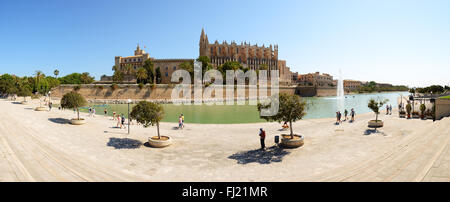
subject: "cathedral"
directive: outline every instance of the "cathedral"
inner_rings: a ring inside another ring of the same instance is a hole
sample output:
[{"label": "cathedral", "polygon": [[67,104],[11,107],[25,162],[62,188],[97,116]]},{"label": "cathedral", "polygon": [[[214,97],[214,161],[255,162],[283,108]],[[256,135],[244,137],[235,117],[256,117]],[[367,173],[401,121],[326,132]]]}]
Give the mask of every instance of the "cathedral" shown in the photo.
[{"label": "cathedral", "polygon": [[292,74],[286,65],[286,61],[282,60],[278,60],[278,45],[271,45],[267,47],[263,46],[251,45],[249,43],[243,42],[239,45],[235,42],[228,43],[225,41],[221,44],[216,40],[214,43],[210,44],[208,37],[203,28],[202,30],[199,43],[199,56],[206,56],[210,59],[213,66],[217,67],[229,61],[235,61],[240,63],[244,68],[248,68],[252,70],[259,70],[264,67],[268,70],[279,70],[280,83],[289,84],[292,78]]},{"label": "cathedral", "polygon": [[[284,60],[278,60],[278,45],[266,47],[264,45],[260,47],[256,45],[251,45],[245,42],[238,45],[233,41],[229,45],[226,41],[220,44],[216,40],[214,44],[210,44],[208,38],[203,29],[202,30],[199,45],[199,56],[206,56],[211,59],[211,63],[215,68],[227,62],[232,61],[239,62],[244,68],[248,68],[252,70],[276,70],[279,71],[279,83],[283,85],[287,85],[291,84],[292,78],[292,73]],[[134,56],[128,56],[124,57],[120,56],[115,56],[115,66],[120,70],[124,70],[125,66],[130,65],[135,70],[143,66],[146,60],[152,59],[154,63],[154,68],[161,70],[161,83],[166,84],[171,83],[171,76],[174,71],[181,69],[180,65],[185,62],[190,62],[195,59],[159,59],[151,58],[150,55],[143,50],[138,46],[134,52]],[[101,79],[102,82],[112,82],[112,76],[103,75]],[[135,84],[136,80],[134,75],[130,82]],[[270,79],[270,71],[267,73]]]}]

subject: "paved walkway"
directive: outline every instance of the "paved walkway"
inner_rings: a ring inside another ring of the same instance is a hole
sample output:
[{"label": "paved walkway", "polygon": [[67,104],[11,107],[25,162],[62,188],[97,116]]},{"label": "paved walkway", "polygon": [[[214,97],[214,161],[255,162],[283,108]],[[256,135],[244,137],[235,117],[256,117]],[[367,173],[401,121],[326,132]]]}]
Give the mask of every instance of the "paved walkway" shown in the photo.
[{"label": "paved walkway", "polygon": [[[280,149],[272,147],[274,136],[280,134],[280,123],[270,123],[222,125],[187,124],[185,130],[175,130],[176,123],[161,123],[161,133],[174,139],[174,145],[161,149],[148,148],[145,144],[148,137],[156,134],[155,127],[145,128],[133,125],[129,136],[124,129],[115,128],[116,122],[109,117],[86,117],[88,123],[81,126],[73,126],[66,122],[76,115],[71,111],[36,112],[32,109],[39,104],[32,102],[28,105],[14,104],[9,101],[0,100],[0,109],[3,118],[0,122],[0,181],[450,181],[450,118],[434,122],[427,120],[408,120],[381,114],[380,118],[385,121],[385,126],[376,133],[367,129],[367,121],[375,117],[372,113],[357,115],[357,122],[334,125],[334,119],[303,120],[294,124],[294,131],[305,135],[305,146],[297,149]],[[266,145],[272,148],[264,152],[258,150],[259,144],[257,132],[260,127],[264,127],[267,132]]]}]

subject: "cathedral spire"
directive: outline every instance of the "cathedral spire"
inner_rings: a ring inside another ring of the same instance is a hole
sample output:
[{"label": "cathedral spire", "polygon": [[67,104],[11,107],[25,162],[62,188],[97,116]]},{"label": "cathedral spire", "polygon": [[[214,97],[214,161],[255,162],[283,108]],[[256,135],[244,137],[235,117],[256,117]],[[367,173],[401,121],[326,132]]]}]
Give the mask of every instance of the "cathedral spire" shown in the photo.
[{"label": "cathedral spire", "polygon": [[201,37],[200,38],[201,40],[205,40],[206,36],[204,30],[204,28],[202,28]]}]

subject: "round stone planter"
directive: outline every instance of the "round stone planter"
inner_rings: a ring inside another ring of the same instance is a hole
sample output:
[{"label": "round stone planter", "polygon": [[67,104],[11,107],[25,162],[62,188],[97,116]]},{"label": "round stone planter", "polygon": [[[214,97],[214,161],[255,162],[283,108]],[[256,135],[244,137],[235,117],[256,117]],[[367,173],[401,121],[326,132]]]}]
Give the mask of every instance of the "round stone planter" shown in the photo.
[{"label": "round stone planter", "polygon": [[36,106],[35,111],[46,111],[48,110],[44,107],[37,107]]},{"label": "round stone planter", "polygon": [[84,119],[71,119],[70,122],[72,125],[81,125],[86,124],[86,120]]},{"label": "round stone planter", "polygon": [[383,127],[383,121],[379,120],[378,121],[372,120],[368,122],[368,127],[373,128],[378,128]]},{"label": "round stone planter", "polygon": [[155,136],[148,139],[148,142],[151,147],[157,148],[161,148],[166,147],[172,144],[172,139],[170,137],[166,136],[161,136],[161,139],[158,139],[158,136]]},{"label": "round stone planter", "polygon": [[300,147],[304,145],[304,137],[301,135],[294,135],[294,139],[291,139],[291,135],[282,134],[281,142],[281,146],[283,147],[290,148],[296,148]]}]

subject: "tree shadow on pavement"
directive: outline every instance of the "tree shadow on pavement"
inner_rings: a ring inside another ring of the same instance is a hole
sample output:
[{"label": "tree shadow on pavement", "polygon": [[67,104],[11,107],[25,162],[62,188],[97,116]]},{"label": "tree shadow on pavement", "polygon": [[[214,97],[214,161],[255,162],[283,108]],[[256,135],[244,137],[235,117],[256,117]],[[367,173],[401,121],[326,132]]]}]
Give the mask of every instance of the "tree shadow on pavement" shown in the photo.
[{"label": "tree shadow on pavement", "polygon": [[240,164],[256,163],[263,164],[269,164],[275,162],[281,162],[284,156],[285,156],[291,152],[289,152],[279,147],[275,146],[272,147],[268,148],[265,151],[260,149],[247,151],[243,152],[239,152],[228,157],[230,159],[238,160],[237,161],[237,163]]},{"label": "tree shadow on pavement", "polygon": [[384,136],[385,136],[387,135],[383,132],[376,129],[368,129],[364,131],[364,135],[365,135],[380,134]]},{"label": "tree shadow on pavement", "polygon": [[61,124],[67,124],[71,121],[70,120],[62,118],[49,118],[48,120],[54,123]]},{"label": "tree shadow on pavement", "polygon": [[108,144],[107,142],[107,146],[113,147],[116,149],[136,149],[140,147],[143,143],[141,141],[127,138],[110,138]]}]

